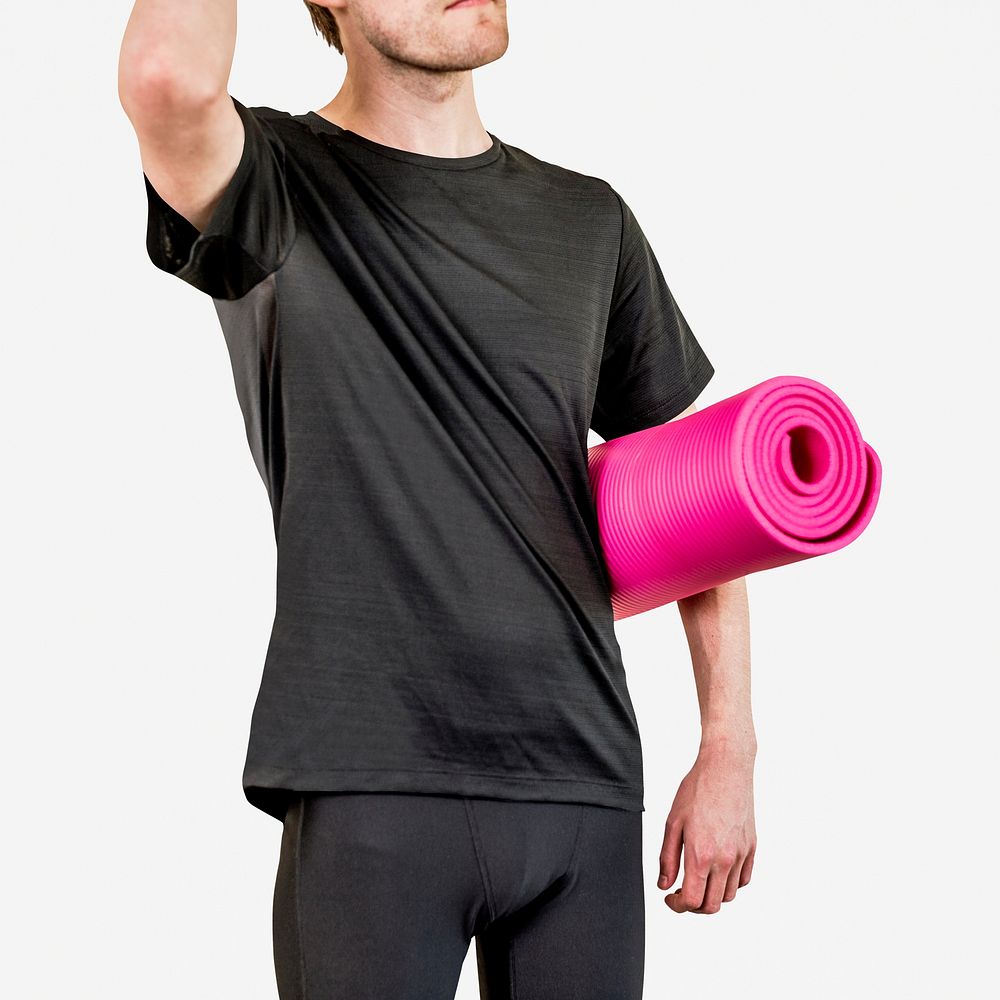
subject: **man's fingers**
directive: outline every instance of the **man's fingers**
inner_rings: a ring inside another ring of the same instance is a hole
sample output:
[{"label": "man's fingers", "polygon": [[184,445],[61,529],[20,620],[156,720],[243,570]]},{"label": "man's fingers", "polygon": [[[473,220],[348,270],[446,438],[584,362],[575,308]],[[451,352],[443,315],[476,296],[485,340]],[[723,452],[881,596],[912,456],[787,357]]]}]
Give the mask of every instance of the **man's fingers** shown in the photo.
[{"label": "man's fingers", "polygon": [[740,887],[749,883],[753,866],[756,847],[756,842],[751,847],[750,851],[743,863],[739,883]]},{"label": "man's fingers", "polygon": [[705,895],[708,872],[695,862],[687,846],[684,847],[684,877],[680,889],[666,896],[665,901],[669,907],[677,912],[684,912],[697,909],[702,905]]},{"label": "man's fingers", "polygon": [[720,910],[729,874],[731,868],[712,867],[706,884],[703,903],[696,912],[708,914],[716,913]]},{"label": "man's fingers", "polygon": [[719,912],[722,903],[734,900],[739,887],[748,883],[753,861],[753,849],[744,857],[723,856],[722,861],[713,861],[706,875],[703,862],[693,857],[685,846],[685,877],[681,887],[665,897],[664,902],[675,912],[694,912],[708,914]]},{"label": "man's fingers", "polygon": [[686,874],[681,887],[673,892],[667,894],[664,898],[665,903],[676,912],[680,913],[697,910],[701,907],[704,899],[706,881],[704,878],[690,877]]},{"label": "man's fingers", "polygon": [[680,822],[668,818],[665,825],[664,840],[660,856],[660,871],[657,884],[659,889],[665,889],[672,885],[677,877],[679,870],[682,839],[682,828]]},{"label": "man's fingers", "polygon": [[687,908],[683,903],[681,899],[681,889],[678,889],[664,896],[664,901],[669,908],[678,913],[686,912]]},{"label": "man's fingers", "polygon": [[731,868],[727,879],[723,901],[732,901],[735,897],[739,885],[744,862],[741,857]]}]

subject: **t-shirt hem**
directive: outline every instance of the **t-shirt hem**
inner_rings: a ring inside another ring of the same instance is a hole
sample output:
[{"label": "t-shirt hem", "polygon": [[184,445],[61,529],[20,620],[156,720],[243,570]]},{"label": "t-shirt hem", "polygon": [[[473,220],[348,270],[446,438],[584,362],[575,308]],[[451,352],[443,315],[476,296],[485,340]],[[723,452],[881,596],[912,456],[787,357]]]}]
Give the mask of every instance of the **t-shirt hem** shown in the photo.
[{"label": "t-shirt hem", "polygon": [[715,374],[715,369],[710,360],[702,354],[682,389],[671,397],[635,414],[620,422],[604,426],[605,434],[592,423],[591,425],[606,441],[668,422],[678,415],[694,402]]},{"label": "t-shirt hem", "polygon": [[283,822],[289,799],[302,792],[400,792],[537,801],[585,803],[636,812],[644,812],[642,788],[632,785],[567,778],[524,777],[448,771],[392,770],[314,770],[288,769],[270,766],[256,766],[245,770],[242,783],[245,797],[251,805]]}]

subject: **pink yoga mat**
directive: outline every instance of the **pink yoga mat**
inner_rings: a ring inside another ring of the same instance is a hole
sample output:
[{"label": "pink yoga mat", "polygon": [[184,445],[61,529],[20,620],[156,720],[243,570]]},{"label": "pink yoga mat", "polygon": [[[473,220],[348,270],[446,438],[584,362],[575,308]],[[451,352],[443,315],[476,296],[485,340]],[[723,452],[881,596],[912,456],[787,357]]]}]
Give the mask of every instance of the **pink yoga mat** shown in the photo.
[{"label": "pink yoga mat", "polygon": [[855,419],[842,400],[827,386],[803,376],[777,376],[680,419],[607,441],[589,449],[589,467],[605,561],[611,579],[614,620],[629,617],[748,574],[834,551],[856,539],[872,518],[880,490],[882,465],[874,449],[862,439]]}]

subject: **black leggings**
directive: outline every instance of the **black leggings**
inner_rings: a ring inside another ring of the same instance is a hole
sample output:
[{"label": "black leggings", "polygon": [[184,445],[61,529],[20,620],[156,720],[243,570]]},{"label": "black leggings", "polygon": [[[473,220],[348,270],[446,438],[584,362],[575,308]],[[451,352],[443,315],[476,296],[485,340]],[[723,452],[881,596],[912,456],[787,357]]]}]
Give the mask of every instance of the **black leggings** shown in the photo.
[{"label": "black leggings", "polygon": [[285,819],[273,898],[274,959],[280,1000],[453,1000],[471,939],[475,939],[482,1000],[636,1000],[642,996],[645,918],[641,859],[642,813],[595,805],[406,793],[310,793],[293,796]]}]

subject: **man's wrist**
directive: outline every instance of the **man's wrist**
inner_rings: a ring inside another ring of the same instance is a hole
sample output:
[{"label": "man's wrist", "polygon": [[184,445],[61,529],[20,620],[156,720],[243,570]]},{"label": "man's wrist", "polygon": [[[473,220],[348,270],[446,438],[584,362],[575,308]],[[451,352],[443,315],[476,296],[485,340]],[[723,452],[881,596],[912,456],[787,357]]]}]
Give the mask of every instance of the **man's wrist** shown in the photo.
[{"label": "man's wrist", "polygon": [[752,724],[741,724],[730,723],[726,724],[702,725],[700,751],[711,752],[732,752],[752,758],[757,754],[757,740]]}]

